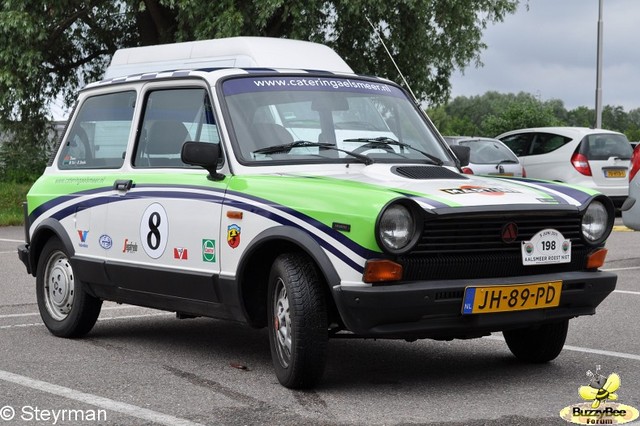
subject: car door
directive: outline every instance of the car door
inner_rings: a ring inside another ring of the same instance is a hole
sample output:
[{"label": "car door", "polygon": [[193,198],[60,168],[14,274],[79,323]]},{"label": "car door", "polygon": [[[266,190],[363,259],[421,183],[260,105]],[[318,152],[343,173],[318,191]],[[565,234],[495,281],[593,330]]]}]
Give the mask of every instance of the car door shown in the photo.
[{"label": "car door", "polygon": [[220,268],[218,252],[220,233],[221,208],[226,182],[207,180],[207,172],[202,169],[184,164],[179,156],[184,141],[196,141],[220,144],[207,88],[197,84],[175,88],[170,83],[147,84],[141,94],[143,108],[134,146],[127,158],[129,166],[115,181],[113,198],[109,206],[108,231],[115,248],[109,252],[108,272],[115,283],[136,297],[152,299],[154,306],[195,313],[194,306],[210,305],[215,307],[220,301],[216,289]]}]

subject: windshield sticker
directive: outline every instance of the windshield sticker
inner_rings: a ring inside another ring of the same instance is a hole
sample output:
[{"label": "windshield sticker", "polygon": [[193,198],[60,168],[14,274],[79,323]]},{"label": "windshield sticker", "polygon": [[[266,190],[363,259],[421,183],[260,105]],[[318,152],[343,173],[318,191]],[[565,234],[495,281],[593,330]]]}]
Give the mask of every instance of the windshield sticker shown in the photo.
[{"label": "windshield sticker", "polygon": [[265,77],[237,78],[228,80],[223,83],[223,91],[226,96],[246,93],[276,91],[326,91],[333,92],[337,91],[362,93],[367,94],[381,94],[404,98],[406,97],[400,88],[391,85],[369,81],[343,78],[312,77],[308,77],[303,76],[281,77]]},{"label": "windshield sticker", "polygon": [[513,189],[494,187],[485,187],[469,185],[463,185],[457,188],[439,189],[442,191],[452,195],[471,194],[478,194],[500,196],[506,193],[519,193],[521,192]]}]

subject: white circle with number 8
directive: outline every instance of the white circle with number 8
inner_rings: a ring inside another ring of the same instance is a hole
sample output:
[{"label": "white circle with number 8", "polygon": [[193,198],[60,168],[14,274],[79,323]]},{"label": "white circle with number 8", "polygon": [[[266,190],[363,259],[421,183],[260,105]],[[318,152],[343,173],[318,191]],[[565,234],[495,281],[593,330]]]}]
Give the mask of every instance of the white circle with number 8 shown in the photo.
[{"label": "white circle with number 8", "polygon": [[168,234],[168,219],[165,209],[158,203],[154,203],[147,207],[142,216],[140,227],[140,238],[142,246],[149,257],[156,259],[160,257],[164,252],[167,244]]}]

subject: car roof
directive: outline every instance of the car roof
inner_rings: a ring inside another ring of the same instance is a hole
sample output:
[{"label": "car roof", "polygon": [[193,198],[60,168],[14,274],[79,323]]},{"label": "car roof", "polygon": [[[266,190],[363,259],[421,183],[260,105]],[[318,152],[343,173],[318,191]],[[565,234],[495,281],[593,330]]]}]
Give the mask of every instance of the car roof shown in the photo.
[{"label": "car roof", "polygon": [[114,54],[110,64],[105,73],[104,80],[136,74],[154,73],[171,70],[191,70],[209,68],[284,68],[321,70],[331,72],[353,73],[353,71],[339,55],[326,45],[306,41],[264,37],[233,37],[225,38],[118,49]]},{"label": "car roof", "polygon": [[581,137],[590,134],[620,134],[622,133],[604,129],[583,127],[559,126],[553,127],[544,127],[526,128],[509,131],[496,136],[497,139],[510,135],[518,133],[528,133],[537,132],[552,133],[573,138]]}]

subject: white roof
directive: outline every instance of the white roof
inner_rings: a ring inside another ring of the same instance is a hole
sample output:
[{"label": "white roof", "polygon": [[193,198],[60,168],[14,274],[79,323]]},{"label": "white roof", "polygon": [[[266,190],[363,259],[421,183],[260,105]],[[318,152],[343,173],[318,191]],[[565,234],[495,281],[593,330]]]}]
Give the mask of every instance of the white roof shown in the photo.
[{"label": "white roof", "polygon": [[173,70],[226,67],[255,68],[285,68],[329,71],[334,72],[353,73],[353,71],[337,53],[327,46],[320,44],[297,40],[260,37],[235,37],[227,38],[148,46],[120,49],[116,51],[103,78],[107,79],[135,74]]}]

